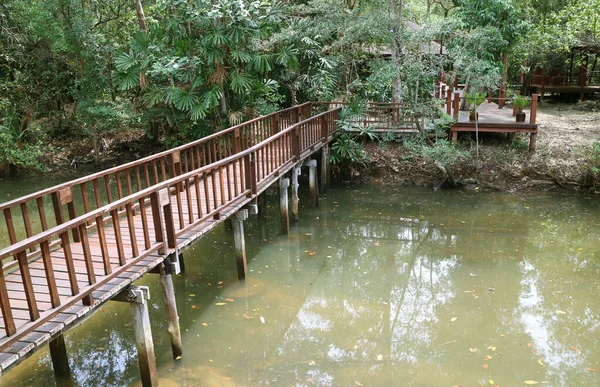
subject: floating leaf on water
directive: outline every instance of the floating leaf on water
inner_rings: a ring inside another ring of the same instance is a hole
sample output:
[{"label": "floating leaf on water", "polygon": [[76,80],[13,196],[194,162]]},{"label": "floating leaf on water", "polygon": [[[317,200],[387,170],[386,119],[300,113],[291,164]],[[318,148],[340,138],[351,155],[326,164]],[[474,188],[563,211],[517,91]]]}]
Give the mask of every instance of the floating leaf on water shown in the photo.
[{"label": "floating leaf on water", "polygon": [[214,304],[217,306],[222,306],[227,304],[223,302],[219,302]]},{"label": "floating leaf on water", "polygon": [[539,382],[531,380],[528,380],[524,382],[527,385],[535,385],[539,384]]},{"label": "floating leaf on water", "polygon": [[479,350],[476,348],[471,348],[470,346],[469,350],[471,353],[475,353]]},{"label": "floating leaf on water", "polygon": [[383,354],[382,356],[381,354],[377,356],[377,360],[380,361],[383,359]]},{"label": "floating leaf on water", "polygon": [[196,297],[196,294],[191,293],[190,295],[189,293],[189,297]]},{"label": "floating leaf on water", "polygon": [[307,236],[311,236],[313,234],[309,232],[308,232],[304,234]]},{"label": "floating leaf on water", "polygon": [[174,359],[177,360],[183,359],[182,358],[182,356],[178,356]]},{"label": "floating leaf on water", "polygon": [[541,358],[539,359],[538,360],[538,364],[539,364],[544,367],[545,367],[545,364],[543,363]]},{"label": "floating leaf on water", "polygon": [[559,314],[567,314],[567,313],[561,310],[556,310],[556,313]]},{"label": "floating leaf on water", "polygon": [[457,320],[457,317],[453,317],[453,319],[452,317],[450,321],[453,322]]},{"label": "floating leaf on water", "polygon": [[232,298],[226,298],[226,301],[230,302],[234,302],[234,299]]},{"label": "floating leaf on water", "polygon": [[377,243],[376,241],[375,246],[380,247],[381,245],[378,241]]},{"label": "floating leaf on water", "polygon": [[490,379],[489,382],[492,386],[493,385],[496,383],[494,381]]},{"label": "floating leaf on water", "polygon": [[483,369],[486,369],[490,366],[488,364],[484,364],[483,367]]},{"label": "floating leaf on water", "polygon": [[196,305],[192,305],[191,307],[192,309],[196,309],[198,307]]},{"label": "floating leaf on water", "polygon": [[203,326],[207,327],[209,325],[205,322],[203,322],[202,325]]},{"label": "floating leaf on water", "polygon": [[570,348],[579,352],[581,352],[580,349],[576,348],[576,347],[571,345]]},{"label": "floating leaf on water", "polygon": [[355,379],[355,384],[358,386],[362,386],[364,385],[360,382],[356,380]]},{"label": "floating leaf on water", "polygon": [[591,371],[595,371],[595,368],[589,367],[587,368],[586,369],[586,370]]},{"label": "floating leaf on water", "polygon": [[493,345],[490,349],[493,351],[496,351],[496,347],[494,346]]},{"label": "floating leaf on water", "polygon": [[488,355],[487,354],[484,358],[485,361],[492,359],[492,356]]},{"label": "floating leaf on water", "polygon": [[265,320],[263,316],[260,316],[260,321],[264,324],[266,324]]},{"label": "floating leaf on water", "polygon": [[249,319],[252,317],[250,317],[246,314],[244,312],[243,316],[245,319]]},{"label": "floating leaf on water", "polygon": [[529,347],[531,347],[533,344],[530,342],[528,342],[527,345]]},{"label": "floating leaf on water", "polygon": [[494,292],[495,290],[495,288],[488,288],[488,290]]},{"label": "floating leaf on water", "polygon": [[219,285],[223,284],[223,281],[219,281],[218,284]]}]

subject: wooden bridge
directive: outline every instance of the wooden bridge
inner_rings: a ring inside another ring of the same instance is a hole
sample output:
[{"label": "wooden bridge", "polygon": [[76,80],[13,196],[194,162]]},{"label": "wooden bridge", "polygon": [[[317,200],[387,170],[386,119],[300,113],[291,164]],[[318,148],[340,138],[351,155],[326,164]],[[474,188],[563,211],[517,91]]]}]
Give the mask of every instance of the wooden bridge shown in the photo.
[{"label": "wooden bridge", "polygon": [[149,296],[147,289],[130,284],[148,272],[160,273],[174,358],[182,355],[181,338],[171,275],[183,269],[182,250],[223,221],[229,221],[234,230],[238,276],[244,278],[247,270],[243,225],[249,211],[256,211],[264,190],[278,181],[280,195],[282,232],[287,232],[290,220],[288,212],[288,189],[291,181],[284,176],[291,171],[292,221],[298,218],[298,177],[301,166],[309,167],[310,197],[314,205],[318,199],[317,160],[311,159],[312,154],[321,153],[321,188],[325,187],[329,178],[328,144],[335,132],[340,106],[313,115],[314,104],[307,103],[249,121],[180,147],[37,192],[0,205],[5,220],[9,245],[0,251],[1,266],[0,281],[0,329],[0,366],[2,374],[48,342],[55,371],[59,375],[69,373],[63,332],[81,322],[108,300],[129,302],[132,310],[143,385],[157,385],[156,368],[146,300]]}]

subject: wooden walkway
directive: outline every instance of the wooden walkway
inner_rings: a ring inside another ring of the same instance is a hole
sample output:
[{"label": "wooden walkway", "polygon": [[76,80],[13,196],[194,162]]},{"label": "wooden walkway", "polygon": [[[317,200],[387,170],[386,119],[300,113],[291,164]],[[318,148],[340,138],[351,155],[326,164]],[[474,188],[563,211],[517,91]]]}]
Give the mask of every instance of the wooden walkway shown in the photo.
[{"label": "wooden walkway", "polygon": [[0,281],[0,366],[2,374],[43,345],[77,324],[144,274],[154,270],[166,261],[171,262],[179,251],[231,216],[302,161],[328,144],[334,132],[340,108],[335,108],[311,117],[311,104],[307,103],[247,122],[178,148],[47,189],[0,205],[11,244],[0,251],[2,266]]}]

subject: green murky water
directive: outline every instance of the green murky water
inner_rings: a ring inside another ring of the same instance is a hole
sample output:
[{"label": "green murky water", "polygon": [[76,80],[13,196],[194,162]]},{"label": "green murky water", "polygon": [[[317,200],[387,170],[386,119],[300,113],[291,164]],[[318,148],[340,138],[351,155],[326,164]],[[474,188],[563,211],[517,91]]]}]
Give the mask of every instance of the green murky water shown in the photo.
[{"label": "green murky water", "polygon": [[[513,195],[372,187],[329,190],[317,209],[301,207],[301,219],[288,236],[280,236],[275,196],[271,196],[267,219],[260,221],[253,216],[246,224],[250,276],[244,284],[237,281],[232,235],[220,227],[185,253],[187,272],[175,280],[185,354],[176,364],[171,357],[158,276],[148,275],[138,283],[151,286],[151,315],[161,386],[476,386],[480,385],[519,386],[530,380],[550,386],[600,385],[600,289],[599,204],[596,199],[555,194]],[[72,378],[59,384],[67,386],[127,386],[140,382],[130,314],[127,305],[112,303],[66,335],[72,370]],[[2,386],[55,385],[48,351],[40,351],[1,379]]]}]

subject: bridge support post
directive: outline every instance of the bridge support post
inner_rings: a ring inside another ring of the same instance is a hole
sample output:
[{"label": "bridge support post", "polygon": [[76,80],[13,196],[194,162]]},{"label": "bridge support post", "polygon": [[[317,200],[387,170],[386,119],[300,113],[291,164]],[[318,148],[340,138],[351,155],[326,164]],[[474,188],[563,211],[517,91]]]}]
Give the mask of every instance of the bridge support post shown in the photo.
[{"label": "bridge support post", "polygon": [[151,327],[148,310],[148,301],[150,296],[148,287],[140,286],[131,286],[112,298],[116,301],[128,302],[133,316],[133,323],[135,335],[136,345],[138,352],[138,359],[142,384],[143,387],[153,387],[158,386],[158,381],[155,355],[151,331]]},{"label": "bridge support post", "polygon": [[330,168],[329,149],[329,145],[325,143],[322,149],[321,160],[321,173],[320,188],[323,193],[329,186],[330,182]]},{"label": "bridge support post", "polygon": [[292,185],[291,183],[292,191],[292,209],[291,222],[298,222],[299,218],[299,187],[298,178],[301,173],[301,165],[299,162],[292,170]]},{"label": "bridge support post", "polygon": [[316,160],[306,160],[303,165],[309,167],[309,194],[310,204],[314,207],[318,205],[318,183],[317,172],[316,167],[317,169],[317,164]]},{"label": "bridge support post", "polygon": [[263,193],[259,194],[257,198],[258,210],[258,215],[259,219],[263,219],[266,215],[266,195],[264,191]]},{"label": "bridge support post", "polygon": [[67,378],[70,374],[70,369],[69,367],[65,341],[63,333],[61,334],[54,339],[49,344],[50,353],[54,371],[56,376],[62,378]]},{"label": "bridge support post", "polygon": [[247,272],[247,264],[244,229],[243,223],[248,217],[248,210],[244,209],[237,211],[233,218],[234,243],[236,252],[236,261],[239,279],[245,279]]},{"label": "bridge support post", "polygon": [[168,326],[167,330],[170,336],[171,345],[174,359],[179,359],[182,355],[182,343],[179,320],[176,303],[176,299],[172,276],[175,269],[172,263],[168,262],[159,265],[160,275],[160,280],[164,301]]},{"label": "bridge support post", "polygon": [[232,219],[230,218],[228,218],[224,220],[224,227],[226,231],[231,231],[233,230],[233,226]]},{"label": "bridge support post", "polygon": [[289,220],[288,197],[288,188],[290,184],[290,180],[286,178],[280,178],[279,181],[280,203],[280,210],[281,230],[283,234],[287,234],[289,231]]}]

